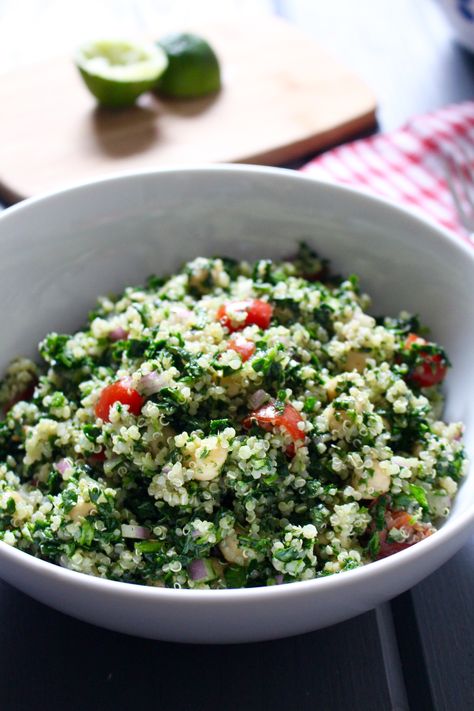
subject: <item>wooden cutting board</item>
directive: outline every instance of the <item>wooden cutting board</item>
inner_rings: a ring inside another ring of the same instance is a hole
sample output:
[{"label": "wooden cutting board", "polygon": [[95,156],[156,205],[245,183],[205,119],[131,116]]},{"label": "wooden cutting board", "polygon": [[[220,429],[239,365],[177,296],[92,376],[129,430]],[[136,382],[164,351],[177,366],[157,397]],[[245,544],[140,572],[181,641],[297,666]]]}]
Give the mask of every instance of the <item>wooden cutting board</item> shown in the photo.
[{"label": "wooden cutting board", "polygon": [[240,162],[276,165],[326,147],[374,124],[375,98],[363,82],[292,25],[276,18],[267,18],[251,23],[227,23],[188,28],[200,32],[211,42],[220,57],[223,77],[223,90],[214,97],[190,101],[161,101],[151,94],[143,96],[136,107],[119,111],[98,108],[85,86],[70,58],[63,57],[5,74],[0,79],[1,130],[0,151],[0,193],[12,201],[80,181],[121,171],[149,168],[166,164],[206,162]]}]

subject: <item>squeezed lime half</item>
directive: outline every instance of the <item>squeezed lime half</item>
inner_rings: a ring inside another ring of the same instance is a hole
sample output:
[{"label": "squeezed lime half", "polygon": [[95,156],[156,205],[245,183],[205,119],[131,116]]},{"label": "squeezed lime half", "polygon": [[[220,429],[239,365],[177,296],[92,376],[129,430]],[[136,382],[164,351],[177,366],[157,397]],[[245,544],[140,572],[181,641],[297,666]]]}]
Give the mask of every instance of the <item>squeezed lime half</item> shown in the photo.
[{"label": "squeezed lime half", "polygon": [[167,67],[168,62],[166,54],[159,46],[142,44],[124,40],[100,40],[87,43],[81,46],[76,55],[76,64],[86,85],[101,105],[115,108],[131,106],[141,94],[155,87],[160,77]]},{"label": "squeezed lime half", "polygon": [[198,98],[218,91],[221,86],[221,78],[219,61],[213,49],[205,39],[197,35],[189,33],[175,33],[162,38],[157,44],[166,54],[168,61],[168,66],[162,75],[157,88],[160,93],[171,98],[185,99]]}]

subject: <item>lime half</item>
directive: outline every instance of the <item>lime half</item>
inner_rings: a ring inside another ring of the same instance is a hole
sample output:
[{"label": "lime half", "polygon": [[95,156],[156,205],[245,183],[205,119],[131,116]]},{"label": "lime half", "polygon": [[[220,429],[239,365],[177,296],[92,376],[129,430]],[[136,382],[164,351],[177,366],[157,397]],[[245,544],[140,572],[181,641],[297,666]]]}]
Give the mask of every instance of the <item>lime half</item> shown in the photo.
[{"label": "lime half", "polygon": [[87,43],[80,47],[76,55],[76,64],[88,88],[101,105],[112,107],[124,107],[131,106],[141,94],[153,88],[166,68],[168,63],[165,52],[159,46],[140,44],[124,40],[102,40]]},{"label": "lime half", "polygon": [[158,91],[164,95],[173,98],[184,99],[201,97],[218,91],[221,85],[220,68],[218,59],[214,51],[207,41],[198,35],[187,33],[180,33],[167,36],[160,40],[157,46],[164,50],[168,59],[168,67],[164,72],[158,84]]}]

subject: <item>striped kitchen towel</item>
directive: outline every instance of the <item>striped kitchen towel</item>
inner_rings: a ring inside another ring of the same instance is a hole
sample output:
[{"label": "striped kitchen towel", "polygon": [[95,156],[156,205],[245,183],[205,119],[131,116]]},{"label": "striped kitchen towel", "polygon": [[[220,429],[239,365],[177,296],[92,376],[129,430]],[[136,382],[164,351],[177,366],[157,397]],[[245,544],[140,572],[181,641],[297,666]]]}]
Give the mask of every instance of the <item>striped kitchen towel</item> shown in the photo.
[{"label": "striped kitchen towel", "polygon": [[465,165],[467,160],[474,161],[474,101],[446,107],[410,120],[401,128],[391,133],[376,135],[339,146],[313,159],[301,169],[305,173],[330,181],[358,187],[392,200],[404,203],[421,210],[439,222],[442,226],[456,232],[467,241],[467,234],[460,222],[446,180],[446,160],[455,160],[458,165]]}]

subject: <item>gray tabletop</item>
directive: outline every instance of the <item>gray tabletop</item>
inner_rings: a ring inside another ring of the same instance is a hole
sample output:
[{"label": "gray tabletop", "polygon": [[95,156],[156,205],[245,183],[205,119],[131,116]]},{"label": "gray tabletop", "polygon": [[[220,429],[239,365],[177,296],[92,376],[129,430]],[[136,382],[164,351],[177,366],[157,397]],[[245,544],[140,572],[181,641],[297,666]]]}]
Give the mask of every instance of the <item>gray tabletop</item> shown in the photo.
[{"label": "gray tabletop", "polygon": [[[148,641],[112,633],[68,618],[35,602],[5,584],[0,583],[0,650],[1,708],[10,711],[37,709],[125,709],[158,708],[173,711],[256,710],[384,711],[390,709],[461,711],[474,709],[474,607],[471,602],[474,583],[474,539],[447,564],[415,588],[378,609],[339,625],[304,636],[269,643],[221,647],[188,646]],[[437,7],[429,0],[272,0],[274,12],[298,24],[358,72],[371,85],[379,101],[378,123],[380,131],[396,128],[410,116],[474,96],[474,57],[455,45]]]}]

